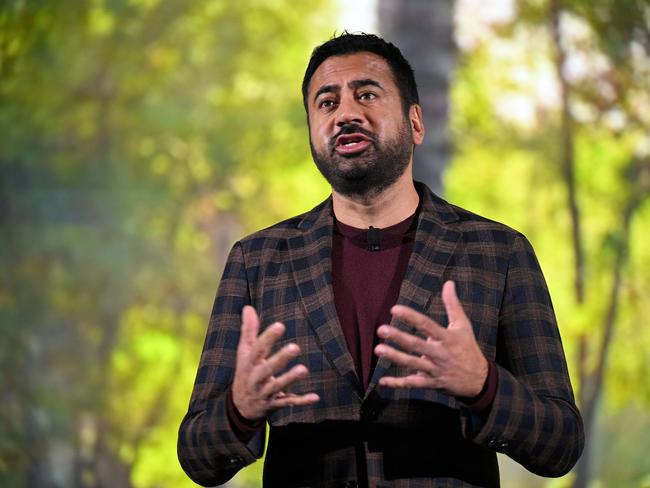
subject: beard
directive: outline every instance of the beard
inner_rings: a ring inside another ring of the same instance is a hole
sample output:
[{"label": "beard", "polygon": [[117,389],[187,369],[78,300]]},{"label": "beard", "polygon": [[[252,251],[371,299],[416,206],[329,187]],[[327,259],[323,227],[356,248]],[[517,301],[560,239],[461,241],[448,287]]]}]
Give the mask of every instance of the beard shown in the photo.
[{"label": "beard", "polygon": [[[310,146],[313,159],[318,169],[334,190],[343,195],[350,196],[370,197],[378,195],[393,184],[403,175],[410,161],[412,148],[412,135],[409,123],[403,123],[395,137],[382,143],[378,140],[376,135],[362,128],[356,124],[345,125],[330,141],[326,149],[319,152],[314,146],[310,136]],[[371,142],[370,146],[361,153],[348,156],[343,156],[335,152],[337,138],[342,134],[360,133],[366,136]]]}]

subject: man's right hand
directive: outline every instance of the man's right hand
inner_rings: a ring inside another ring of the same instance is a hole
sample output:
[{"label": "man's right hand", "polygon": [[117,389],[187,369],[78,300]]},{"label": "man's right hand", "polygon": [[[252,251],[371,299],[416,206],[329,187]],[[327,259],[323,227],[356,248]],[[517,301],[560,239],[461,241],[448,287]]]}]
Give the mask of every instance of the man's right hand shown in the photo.
[{"label": "man's right hand", "polygon": [[251,420],[258,420],[266,417],[270,411],[287,406],[312,404],[319,401],[319,396],[314,393],[299,395],[285,392],[287,388],[296,381],[309,375],[306,366],[299,364],[277,377],[275,375],[286,367],[288,363],[300,353],[299,345],[290,342],[273,355],[270,355],[273,345],[285,332],[285,326],[278,322],[270,325],[258,336],[260,324],[259,318],[253,306],[244,306],[242,313],[241,337],[238,345],[234,381],[231,388],[233,402],[239,413],[245,418]]}]

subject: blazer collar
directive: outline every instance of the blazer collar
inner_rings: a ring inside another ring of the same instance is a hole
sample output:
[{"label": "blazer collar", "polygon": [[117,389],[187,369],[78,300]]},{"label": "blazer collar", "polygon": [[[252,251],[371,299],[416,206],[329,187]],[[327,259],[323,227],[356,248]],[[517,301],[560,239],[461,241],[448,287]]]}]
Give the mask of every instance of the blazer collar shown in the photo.
[{"label": "blazer collar", "polygon": [[[364,395],[337,316],[332,285],[332,268],[331,259],[333,216],[331,196],[305,215],[296,226],[301,230],[288,240],[291,263],[302,303],[307,313],[307,319],[314,330],[326,354],[339,374],[348,381],[359,398]],[[421,200],[420,211],[413,249],[401,287],[397,303],[409,306],[422,312],[428,309],[432,297],[439,297],[442,284],[442,276],[460,235],[450,224],[459,220],[458,215],[448,203],[435,195],[425,184],[415,182]],[[384,358],[379,359],[367,390],[366,396],[375,388],[378,380],[391,364]],[[392,324],[405,330],[413,330],[403,324],[393,320]]]},{"label": "blazer collar", "polygon": [[[421,205],[413,248],[401,286],[397,304],[408,306],[419,312],[431,315],[441,323],[445,313],[441,298],[444,272],[462,234],[455,229],[453,224],[460,220],[453,207],[432,192],[426,185],[416,182],[416,186],[421,199]],[[391,364],[389,360],[382,356],[377,362],[366,393],[366,397],[376,388],[378,380],[385,374]],[[393,318],[390,324],[409,333],[415,332],[415,328]]]},{"label": "blazer collar", "polygon": [[298,290],[309,324],[313,329],[326,355],[334,367],[350,384],[354,392],[360,400],[362,396],[362,388],[337,315],[332,286],[332,270],[331,257],[333,222],[332,202],[330,197],[305,215],[296,228],[302,230],[288,240],[291,263]]}]

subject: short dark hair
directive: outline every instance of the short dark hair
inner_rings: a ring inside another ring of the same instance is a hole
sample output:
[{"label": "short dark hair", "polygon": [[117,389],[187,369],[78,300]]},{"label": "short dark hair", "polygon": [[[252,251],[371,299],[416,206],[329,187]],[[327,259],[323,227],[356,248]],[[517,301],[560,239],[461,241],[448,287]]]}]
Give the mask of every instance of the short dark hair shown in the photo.
[{"label": "short dark hair", "polygon": [[408,114],[411,105],[419,103],[419,97],[412,67],[395,45],[373,34],[359,33],[351,33],[344,31],[343,33],[316,47],[313,51],[302,82],[302,93],[305,110],[308,111],[308,104],[307,100],[309,84],[312,77],[317,68],[329,57],[346,55],[361,52],[368,52],[376,54],[385,59],[391,71],[400,94],[404,115]]}]

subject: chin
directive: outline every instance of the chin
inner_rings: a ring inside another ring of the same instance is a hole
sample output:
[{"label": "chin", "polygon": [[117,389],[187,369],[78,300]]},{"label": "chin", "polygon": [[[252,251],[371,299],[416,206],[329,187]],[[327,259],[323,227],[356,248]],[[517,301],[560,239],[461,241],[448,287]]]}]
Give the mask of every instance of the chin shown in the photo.
[{"label": "chin", "polygon": [[347,178],[333,179],[329,181],[332,187],[337,193],[350,197],[357,197],[365,199],[375,197],[383,192],[387,187],[386,185],[373,181],[370,177],[353,179]]}]

